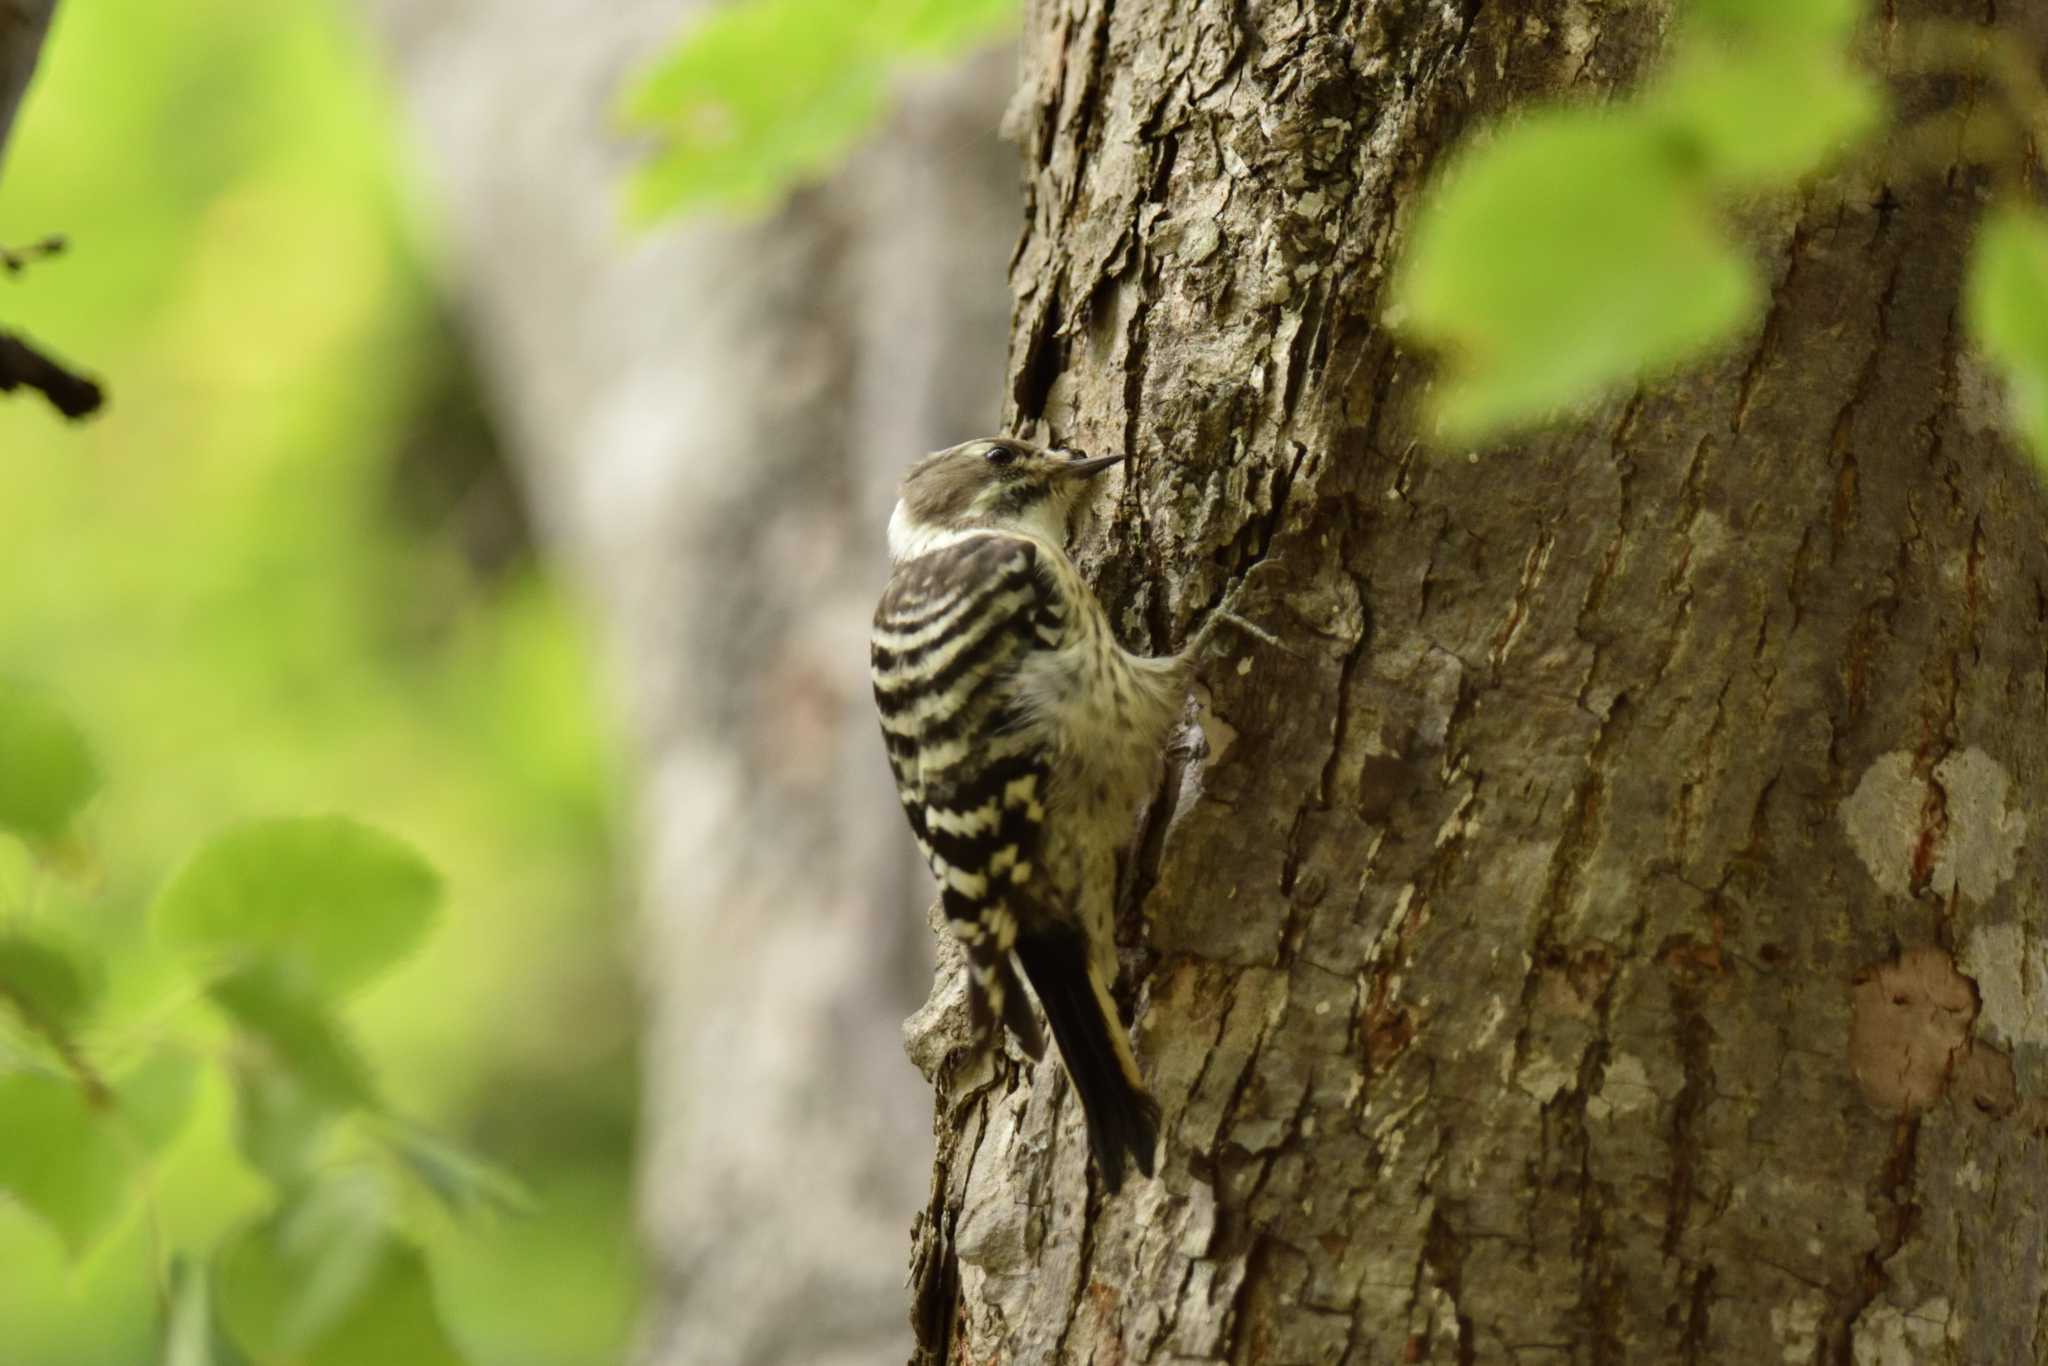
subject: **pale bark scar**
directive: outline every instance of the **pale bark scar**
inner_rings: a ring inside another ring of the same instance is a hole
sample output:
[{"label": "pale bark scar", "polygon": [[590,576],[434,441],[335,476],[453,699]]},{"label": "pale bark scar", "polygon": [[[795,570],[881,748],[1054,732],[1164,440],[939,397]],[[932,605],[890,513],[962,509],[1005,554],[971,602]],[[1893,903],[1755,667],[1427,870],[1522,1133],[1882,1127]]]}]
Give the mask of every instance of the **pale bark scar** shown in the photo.
[{"label": "pale bark scar", "polygon": [[1853,1012],[1849,1043],[1850,1068],[1866,1098],[1880,1109],[1911,1112],[1925,1109],[1944,1093],[1954,1068],[1968,1055],[1970,1030],[1977,1012],[1976,996],[1970,981],[1957,972],[1948,954],[1935,946],[1921,946],[1861,974],[1853,986]]}]

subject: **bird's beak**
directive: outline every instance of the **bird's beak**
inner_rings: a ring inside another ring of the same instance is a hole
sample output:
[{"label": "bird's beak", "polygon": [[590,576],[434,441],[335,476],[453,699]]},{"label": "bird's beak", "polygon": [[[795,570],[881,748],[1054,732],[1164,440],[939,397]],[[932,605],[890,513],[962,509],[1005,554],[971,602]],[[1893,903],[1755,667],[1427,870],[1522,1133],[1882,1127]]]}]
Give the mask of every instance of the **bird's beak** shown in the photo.
[{"label": "bird's beak", "polygon": [[1080,478],[1090,478],[1104,470],[1123,462],[1125,457],[1119,454],[1099,457],[1070,459],[1065,467],[1065,472]]}]

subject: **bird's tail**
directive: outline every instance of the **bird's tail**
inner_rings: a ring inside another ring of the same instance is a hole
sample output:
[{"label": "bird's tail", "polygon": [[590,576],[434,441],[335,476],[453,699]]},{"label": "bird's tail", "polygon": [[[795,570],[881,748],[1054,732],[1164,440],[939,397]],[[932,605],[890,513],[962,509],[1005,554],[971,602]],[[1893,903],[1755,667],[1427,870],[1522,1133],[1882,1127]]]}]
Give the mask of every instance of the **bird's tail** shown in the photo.
[{"label": "bird's tail", "polygon": [[1095,968],[1084,938],[1072,929],[1021,934],[1014,950],[1043,1007],[1057,1046],[1083,1106],[1092,1149],[1107,1188],[1113,1195],[1121,1185],[1126,1153],[1145,1176],[1153,1174],[1159,1117],[1159,1107],[1145,1091],[1128,1038],[1106,985]]}]

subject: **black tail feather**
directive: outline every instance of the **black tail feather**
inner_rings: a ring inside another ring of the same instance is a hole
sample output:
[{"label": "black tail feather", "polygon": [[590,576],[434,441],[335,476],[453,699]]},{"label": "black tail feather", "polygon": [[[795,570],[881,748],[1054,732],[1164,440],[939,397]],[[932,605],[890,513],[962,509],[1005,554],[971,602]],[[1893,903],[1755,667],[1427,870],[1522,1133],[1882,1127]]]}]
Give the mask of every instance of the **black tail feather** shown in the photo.
[{"label": "black tail feather", "polygon": [[1020,936],[1014,950],[1045,1011],[1055,1041],[1083,1106],[1092,1149],[1105,1185],[1113,1195],[1121,1186],[1126,1153],[1146,1177],[1153,1175],[1159,1118],[1159,1107],[1126,1070],[1119,1056],[1120,1021],[1104,1018],[1104,1002],[1090,979],[1088,947],[1081,935],[1071,930]]}]

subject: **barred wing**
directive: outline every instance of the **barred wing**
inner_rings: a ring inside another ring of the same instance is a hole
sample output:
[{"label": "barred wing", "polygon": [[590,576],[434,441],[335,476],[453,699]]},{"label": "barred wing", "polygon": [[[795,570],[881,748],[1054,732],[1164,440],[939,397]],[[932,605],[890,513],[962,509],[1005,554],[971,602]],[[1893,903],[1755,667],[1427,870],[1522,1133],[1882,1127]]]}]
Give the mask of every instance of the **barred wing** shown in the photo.
[{"label": "barred wing", "polygon": [[1000,1015],[1034,1057],[1043,1051],[1034,1020],[1008,965],[1039,863],[1050,757],[1037,737],[1019,723],[1014,692],[1018,670],[1031,653],[1059,642],[1064,606],[1038,564],[1038,548],[1029,539],[990,532],[945,545],[898,567],[879,603],[870,646],[875,695],[899,798],[936,880],[950,927],[968,949],[976,1020],[984,1026]]}]

